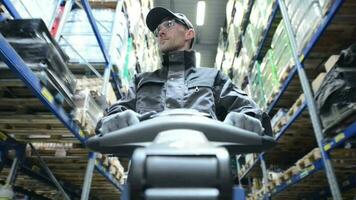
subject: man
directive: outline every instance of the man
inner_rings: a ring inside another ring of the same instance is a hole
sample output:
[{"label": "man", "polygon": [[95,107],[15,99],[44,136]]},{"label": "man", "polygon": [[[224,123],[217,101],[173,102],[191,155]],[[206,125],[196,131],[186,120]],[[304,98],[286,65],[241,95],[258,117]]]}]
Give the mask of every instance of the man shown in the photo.
[{"label": "man", "polygon": [[130,88],[127,96],[108,109],[105,117],[98,123],[97,132],[101,133],[105,133],[109,132],[138,123],[143,114],[154,112],[160,112],[169,109],[187,108],[196,110],[210,115],[212,118],[223,121],[228,124],[252,131],[261,134],[265,133],[270,134],[271,130],[269,119],[246,94],[246,93],[239,89],[221,72],[213,68],[195,68],[195,52],[191,50],[195,36],[195,32],[192,23],[187,19],[185,15],[178,13],[174,13],[162,7],[155,7],[148,14],[146,20],[147,27],[152,31],[157,38],[158,45],[161,52],[163,60],[161,68],[153,72],[144,73],[136,75]]}]

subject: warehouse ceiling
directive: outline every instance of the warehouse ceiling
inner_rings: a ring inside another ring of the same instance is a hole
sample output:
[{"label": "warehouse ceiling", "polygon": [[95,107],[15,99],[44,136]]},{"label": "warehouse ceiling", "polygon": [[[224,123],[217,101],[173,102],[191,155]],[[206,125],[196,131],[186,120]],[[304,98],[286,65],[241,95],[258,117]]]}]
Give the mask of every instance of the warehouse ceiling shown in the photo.
[{"label": "warehouse ceiling", "polygon": [[198,0],[154,0],[154,7],[158,6],[170,9],[174,12],[184,13],[188,17],[195,27],[196,33],[197,31],[197,36],[194,49],[201,53],[201,66],[206,67],[213,67],[217,50],[218,40],[220,29],[225,24],[226,8],[227,0],[205,0],[206,4],[205,19],[203,26],[196,26],[196,14],[197,4]]}]

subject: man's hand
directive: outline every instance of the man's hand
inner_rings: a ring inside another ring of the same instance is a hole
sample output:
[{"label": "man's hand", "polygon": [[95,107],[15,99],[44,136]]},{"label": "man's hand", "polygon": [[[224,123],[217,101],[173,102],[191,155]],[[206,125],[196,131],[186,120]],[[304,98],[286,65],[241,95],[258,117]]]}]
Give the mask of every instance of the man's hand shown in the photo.
[{"label": "man's hand", "polygon": [[253,117],[249,116],[245,114],[234,112],[229,112],[224,121],[224,123],[237,127],[251,131],[257,133],[261,135],[263,133],[264,129],[262,126],[261,122],[257,119]]},{"label": "man's hand", "polygon": [[125,111],[113,114],[105,117],[101,119],[101,123],[98,128],[98,133],[102,133],[105,134],[120,129],[136,124],[140,122],[140,114],[137,113],[131,110],[125,110]]}]

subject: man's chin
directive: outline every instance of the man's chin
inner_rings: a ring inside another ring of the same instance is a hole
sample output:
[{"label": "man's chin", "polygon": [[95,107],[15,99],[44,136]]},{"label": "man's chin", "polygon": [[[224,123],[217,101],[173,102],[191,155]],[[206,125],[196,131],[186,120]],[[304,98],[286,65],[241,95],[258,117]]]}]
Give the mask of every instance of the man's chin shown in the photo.
[{"label": "man's chin", "polygon": [[159,48],[162,53],[166,53],[170,51],[170,49],[168,48],[163,47],[159,47]]}]

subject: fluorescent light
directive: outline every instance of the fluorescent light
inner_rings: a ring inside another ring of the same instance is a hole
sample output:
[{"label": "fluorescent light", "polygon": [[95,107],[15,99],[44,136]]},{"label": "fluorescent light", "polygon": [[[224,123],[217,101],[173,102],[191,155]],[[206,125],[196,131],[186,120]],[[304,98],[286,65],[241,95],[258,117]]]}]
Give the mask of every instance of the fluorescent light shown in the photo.
[{"label": "fluorescent light", "polygon": [[197,16],[196,20],[197,26],[201,26],[204,25],[205,12],[205,8],[206,6],[205,1],[198,1],[197,6],[197,13],[196,17]]},{"label": "fluorescent light", "polygon": [[195,53],[196,61],[196,67],[200,67],[201,59],[201,54],[198,52]]}]

